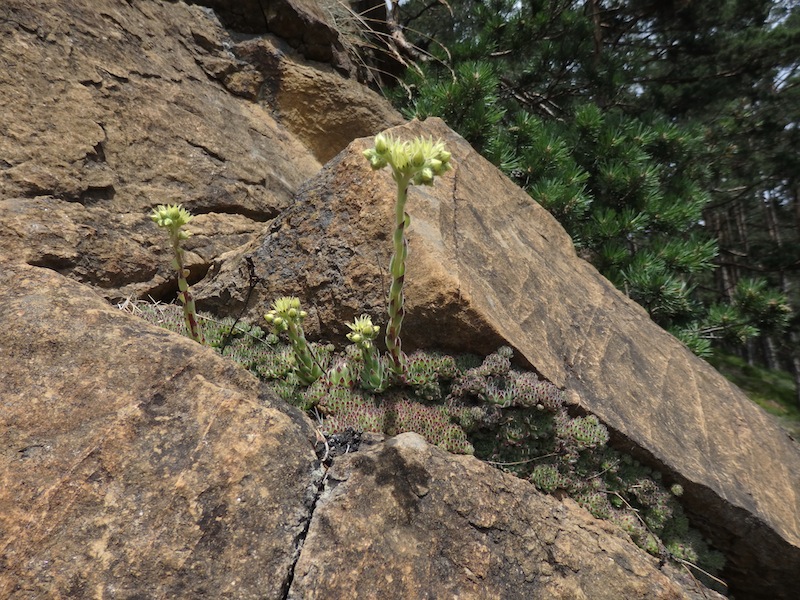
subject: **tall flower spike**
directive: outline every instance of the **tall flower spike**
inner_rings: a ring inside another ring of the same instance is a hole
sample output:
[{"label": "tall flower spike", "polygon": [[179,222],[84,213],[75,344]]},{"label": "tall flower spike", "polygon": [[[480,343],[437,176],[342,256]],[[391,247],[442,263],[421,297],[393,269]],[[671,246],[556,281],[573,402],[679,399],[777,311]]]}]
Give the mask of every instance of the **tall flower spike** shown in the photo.
[{"label": "tall flower spike", "polygon": [[179,292],[178,296],[183,306],[184,318],[188,332],[193,339],[202,344],[206,342],[197,317],[195,303],[189,288],[188,279],[189,271],[185,268],[184,259],[184,251],[180,245],[181,241],[189,238],[190,232],[181,229],[194,217],[180,204],[172,205],[158,205],[149,216],[159,227],[167,230],[173,253],[173,265],[177,271]]},{"label": "tall flower spike", "polygon": [[389,296],[389,323],[386,330],[386,343],[393,374],[401,380],[407,375],[404,356],[402,352],[400,335],[404,313],[404,299],[403,288],[407,250],[405,230],[410,224],[410,217],[405,211],[408,188],[411,184],[422,185],[433,185],[435,177],[441,175],[451,168],[451,155],[440,140],[434,141],[430,138],[419,137],[409,141],[398,141],[389,133],[379,133],[374,140],[374,147],[364,151],[364,155],[373,169],[378,170],[388,165],[391,169],[393,178],[397,186],[397,197],[395,209],[395,229],[393,237],[393,253],[390,263],[390,271],[392,278]]}]

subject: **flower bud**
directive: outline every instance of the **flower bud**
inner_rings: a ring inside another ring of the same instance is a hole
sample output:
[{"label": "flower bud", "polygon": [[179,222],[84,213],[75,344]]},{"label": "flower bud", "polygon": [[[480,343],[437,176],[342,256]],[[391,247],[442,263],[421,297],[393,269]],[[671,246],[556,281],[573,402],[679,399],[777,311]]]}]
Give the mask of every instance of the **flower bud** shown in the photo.
[{"label": "flower bud", "polygon": [[410,160],[411,165],[415,168],[419,168],[425,165],[426,160],[426,156],[423,148],[420,144],[416,149],[415,153],[413,155]]},{"label": "flower bud", "polygon": [[385,158],[381,157],[374,153],[374,150],[370,150],[369,156],[365,151],[365,155],[369,162],[372,169],[375,170],[379,170],[383,168],[388,164]]},{"label": "flower bud", "polygon": [[374,145],[374,149],[377,153],[382,155],[386,153],[389,149],[390,143],[386,136],[382,132],[375,136]]},{"label": "flower bud", "polygon": [[432,185],[434,178],[434,174],[431,168],[427,167],[419,172],[413,181],[417,184],[428,185]]}]

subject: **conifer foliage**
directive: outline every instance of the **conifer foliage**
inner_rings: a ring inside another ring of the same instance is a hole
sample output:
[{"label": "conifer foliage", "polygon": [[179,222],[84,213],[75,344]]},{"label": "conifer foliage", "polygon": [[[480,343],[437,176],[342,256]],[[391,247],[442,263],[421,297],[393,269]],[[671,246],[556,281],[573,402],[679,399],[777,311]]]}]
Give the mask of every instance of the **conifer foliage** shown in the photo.
[{"label": "conifer foliage", "polygon": [[[401,22],[410,41],[437,57],[408,72],[393,98],[408,117],[440,116],[564,224],[580,252],[622,291],[646,308],[654,319],[701,355],[709,355],[715,346],[758,358],[754,342],[771,339],[776,348],[793,336],[789,295],[797,299],[798,277],[793,278],[786,250],[798,243],[800,220],[770,236],[769,253],[777,267],[772,269],[750,248],[734,248],[729,213],[732,202],[762,210],[764,195],[783,189],[783,197],[770,201],[775,212],[800,200],[788,198],[787,140],[797,128],[797,109],[789,102],[800,61],[800,10],[784,3],[752,0],[715,0],[705,3],[585,0],[454,0],[446,3],[412,0],[401,5]],[[770,148],[758,130],[759,124],[769,124],[777,148]],[[767,104],[784,109],[781,117],[763,112]],[[773,88],[779,73],[786,91],[779,95]],[[756,145],[748,163],[741,150]],[[777,163],[783,164],[780,178],[773,174]]]}]

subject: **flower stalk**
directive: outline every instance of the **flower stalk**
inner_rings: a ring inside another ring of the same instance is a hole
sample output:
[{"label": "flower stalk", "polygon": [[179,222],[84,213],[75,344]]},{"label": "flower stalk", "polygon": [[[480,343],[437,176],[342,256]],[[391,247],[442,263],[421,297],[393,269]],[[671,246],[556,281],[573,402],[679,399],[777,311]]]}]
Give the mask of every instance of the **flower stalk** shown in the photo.
[{"label": "flower stalk", "polygon": [[380,328],[372,323],[371,318],[367,315],[363,315],[347,325],[351,330],[347,337],[361,352],[363,363],[363,368],[361,376],[361,384],[364,389],[379,392],[386,388],[387,380],[379,353],[373,342],[379,332]]},{"label": "flower stalk", "polygon": [[273,302],[273,308],[265,315],[265,319],[272,327],[275,334],[286,333],[291,341],[296,363],[298,381],[303,385],[309,386],[322,376],[323,372],[310,350],[305,338],[302,323],[308,313],[301,309],[300,300],[296,297],[281,297]]},{"label": "flower stalk", "polygon": [[183,308],[184,318],[190,337],[199,343],[205,344],[205,339],[197,317],[195,302],[188,283],[189,270],[185,268],[184,253],[181,242],[189,238],[191,233],[182,229],[193,217],[180,203],[172,205],[158,205],[149,216],[159,227],[167,230],[173,254],[172,266],[176,270],[178,277],[177,281],[179,291],[178,296]]},{"label": "flower stalk", "polygon": [[386,330],[385,339],[392,372],[397,379],[404,380],[407,373],[406,361],[401,346],[401,331],[404,314],[404,281],[408,248],[405,233],[410,224],[410,217],[405,210],[409,185],[433,185],[435,176],[441,175],[452,168],[450,162],[451,156],[441,141],[434,141],[430,138],[416,138],[410,141],[395,140],[392,135],[380,133],[375,137],[374,146],[363,153],[374,171],[390,166],[397,189],[393,243],[393,252],[390,263],[390,271],[392,279],[389,295],[388,317],[389,321]]}]

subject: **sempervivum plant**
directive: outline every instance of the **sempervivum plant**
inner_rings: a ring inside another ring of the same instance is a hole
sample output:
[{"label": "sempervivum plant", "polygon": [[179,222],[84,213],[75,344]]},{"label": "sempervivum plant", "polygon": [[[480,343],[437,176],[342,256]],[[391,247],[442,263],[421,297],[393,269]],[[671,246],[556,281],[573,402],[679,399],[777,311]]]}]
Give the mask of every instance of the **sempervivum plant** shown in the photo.
[{"label": "sempervivum plant", "polygon": [[197,318],[195,303],[190,291],[187,279],[189,272],[185,267],[184,258],[184,251],[180,244],[191,235],[188,231],[181,229],[194,217],[180,204],[172,205],[158,205],[149,216],[160,228],[167,229],[173,253],[172,265],[177,272],[178,278],[179,298],[183,306],[184,317],[187,329],[191,337],[203,345],[205,342],[202,330]]},{"label": "sempervivum plant", "polygon": [[286,333],[290,339],[296,360],[297,376],[300,383],[307,386],[315,382],[323,373],[322,369],[309,348],[305,338],[302,323],[308,314],[301,309],[300,300],[295,297],[281,297],[273,302],[273,308],[265,315],[265,319],[273,328],[275,334]]},{"label": "sempervivum plant", "polygon": [[434,141],[429,138],[416,138],[410,141],[398,141],[390,134],[381,133],[375,137],[374,147],[363,152],[374,171],[390,166],[397,189],[395,212],[395,228],[393,236],[393,253],[390,263],[390,271],[392,279],[389,296],[389,321],[386,331],[386,344],[392,372],[401,382],[406,375],[405,359],[401,349],[400,333],[404,314],[404,298],[403,289],[407,252],[406,229],[410,224],[410,217],[405,211],[409,185],[433,185],[435,177],[441,175],[452,167],[450,163],[451,156],[441,141]]},{"label": "sempervivum plant", "polygon": [[347,325],[352,331],[346,336],[361,352],[363,363],[363,368],[361,376],[361,383],[364,389],[372,391],[382,391],[386,388],[387,382],[382,361],[378,350],[374,344],[374,340],[379,332],[379,327],[373,324],[370,315],[363,315]]}]

